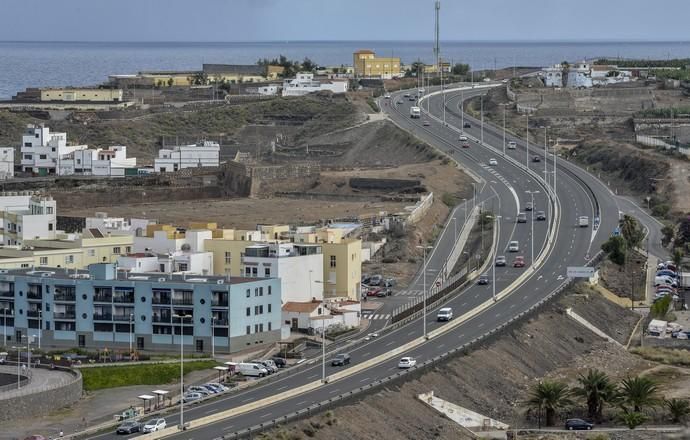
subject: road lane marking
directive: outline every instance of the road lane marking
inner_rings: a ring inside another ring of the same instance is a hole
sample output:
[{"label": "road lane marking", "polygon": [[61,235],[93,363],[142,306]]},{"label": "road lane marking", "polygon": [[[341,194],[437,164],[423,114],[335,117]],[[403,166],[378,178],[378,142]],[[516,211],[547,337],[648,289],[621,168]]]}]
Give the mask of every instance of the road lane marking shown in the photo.
[{"label": "road lane marking", "polygon": [[276,389],[276,391],[279,391],[287,388],[288,386],[286,385],[284,386],[283,386],[279,388]]},{"label": "road lane marking", "polygon": [[270,413],[267,413],[261,416],[261,418],[264,418],[269,416],[273,413],[268,412]]},{"label": "road lane marking", "polygon": [[359,381],[362,382],[366,382],[370,380],[370,379],[371,378],[367,377]]},{"label": "road lane marking", "polygon": [[439,349],[443,349],[441,348],[445,347],[445,344],[441,344],[436,347]]},{"label": "road lane marking", "polygon": [[250,401],[254,399],[252,398],[248,398],[243,400],[242,399],[241,403],[245,403]]},{"label": "road lane marking", "polygon": [[312,379],[318,377],[318,374],[314,374],[314,375],[308,377],[308,379]]},{"label": "road lane marking", "polygon": [[361,355],[363,356],[361,357],[365,357],[371,353],[369,352],[367,352]]},{"label": "road lane marking", "polygon": [[386,344],[386,348],[387,347],[396,343],[396,341],[390,341],[390,342]]},{"label": "road lane marking", "polygon": [[339,392],[339,388],[337,388],[329,392],[329,394],[333,394]]}]

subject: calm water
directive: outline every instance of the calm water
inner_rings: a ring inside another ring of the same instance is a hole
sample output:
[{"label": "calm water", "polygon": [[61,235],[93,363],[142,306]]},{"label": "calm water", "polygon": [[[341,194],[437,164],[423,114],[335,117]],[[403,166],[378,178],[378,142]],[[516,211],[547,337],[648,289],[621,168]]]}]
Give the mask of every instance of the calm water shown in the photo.
[{"label": "calm water", "polygon": [[[352,64],[352,52],[361,48],[369,48],[384,56],[394,55],[402,58],[403,63],[410,63],[418,59],[428,62],[433,60],[431,42],[359,41],[346,42],[270,42],[248,43],[154,43],[0,42],[0,98],[6,98],[27,87],[38,86],[83,85],[95,84],[105,81],[109,74],[135,73],[141,70],[199,69],[202,63],[252,64],[262,57],[273,58],[282,54],[291,59],[309,58],[322,65]],[[465,62],[478,69],[517,65],[538,66],[551,64],[565,60],[574,61],[584,58],[601,57],[650,58],[661,59],[683,57],[690,57],[690,42],[539,42],[443,42],[442,49],[443,57],[456,62]]]}]

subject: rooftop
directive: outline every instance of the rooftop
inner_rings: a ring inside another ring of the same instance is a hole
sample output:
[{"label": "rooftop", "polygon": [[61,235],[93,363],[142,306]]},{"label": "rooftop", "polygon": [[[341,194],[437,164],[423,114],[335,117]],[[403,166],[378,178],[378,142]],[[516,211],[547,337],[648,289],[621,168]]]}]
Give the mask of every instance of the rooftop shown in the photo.
[{"label": "rooftop", "polygon": [[264,76],[266,70],[264,67],[257,65],[243,65],[221,64],[203,64],[203,72],[207,74],[220,74],[224,73],[239,74],[249,75]]},{"label": "rooftop", "polygon": [[282,306],[282,310],[286,312],[303,313],[311,313],[315,310],[322,305],[321,301],[312,301],[308,302],[287,302]]}]

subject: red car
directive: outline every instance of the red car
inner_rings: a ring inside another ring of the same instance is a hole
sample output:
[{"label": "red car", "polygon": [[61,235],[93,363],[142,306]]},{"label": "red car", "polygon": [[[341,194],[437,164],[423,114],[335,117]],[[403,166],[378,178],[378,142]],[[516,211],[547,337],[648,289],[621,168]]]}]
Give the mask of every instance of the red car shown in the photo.
[{"label": "red car", "polygon": [[462,148],[470,148],[470,146],[469,142],[463,142],[461,145]]},{"label": "red car", "polygon": [[516,256],[513,262],[513,267],[516,268],[521,268],[525,267],[525,263],[524,258],[523,256]]},{"label": "red car", "polygon": [[380,288],[371,288],[367,291],[366,295],[370,297],[371,296],[378,296],[378,295],[383,289],[379,287]]}]

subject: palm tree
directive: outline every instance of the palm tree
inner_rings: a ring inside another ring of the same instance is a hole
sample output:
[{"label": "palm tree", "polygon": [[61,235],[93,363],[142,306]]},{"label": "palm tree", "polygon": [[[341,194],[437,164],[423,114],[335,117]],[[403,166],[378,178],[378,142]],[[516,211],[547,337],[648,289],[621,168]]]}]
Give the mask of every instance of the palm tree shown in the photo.
[{"label": "palm tree", "polygon": [[611,382],[608,376],[602,371],[590,369],[586,374],[580,374],[578,378],[580,386],[573,391],[576,395],[581,397],[586,401],[588,409],[588,415],[590,419],[601,420],[604,403],[614,403],[618,396],[618,392],[615,384]]},{"label": "palm tree", "polygon": [[553,426],[555,423],[555,415],[557,410],[572,404],[570,397],[571,393],[566,384],[559,382],[545,380],[536,385],[530,393],[530,397],[527,402],[530,406],[539,410],[544,409],[546,412],[546,426]]},{"label": "palm tree", "polygon": [[647,416],[641,413],[637,412],[631,412],[625,409],[619,416],[619,418],[629,429],[633,430],[638,426],[642,424],[647,420]]},{"label": "palm tree", "polygon": [[623,404],[624,403],[631,405],[634,413],[639,413],[643,407],[654,406],[658,404],[659,400],[657,396],[658,388],[654,381],[646,377],[638,377],[630,378],[630,377],[621,381],[621,391]]},{"label": "palm tree", "polygon": [[673,423],[679,423],[683,421],[688,414],[690,414],[690,403],[688,400],[682,399],[673,398],[664,402],[671,416]]}]

